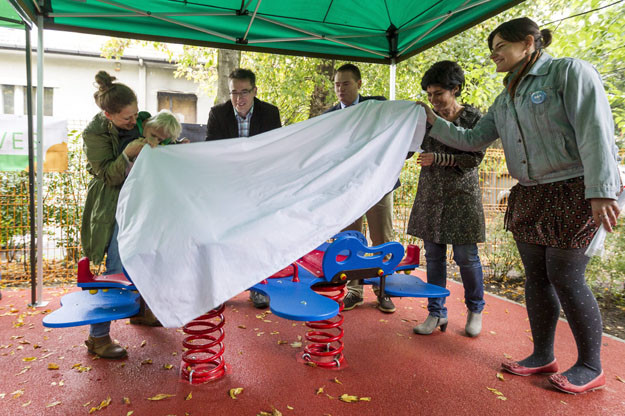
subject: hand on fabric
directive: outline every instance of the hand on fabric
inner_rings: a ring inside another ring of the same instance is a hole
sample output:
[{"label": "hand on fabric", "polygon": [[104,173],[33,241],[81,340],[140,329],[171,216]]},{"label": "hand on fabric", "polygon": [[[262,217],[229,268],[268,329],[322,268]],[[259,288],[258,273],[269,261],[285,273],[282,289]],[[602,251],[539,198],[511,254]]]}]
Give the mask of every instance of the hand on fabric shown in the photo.
[{"label": "hand on fabric", "polygon": [[434,154],[432,153],[420,153],[417,159],[417,163],[421,166],[430,166],[433,164],[434,160]]},{"label": "hand on fabric", "polygon": [[130,142],[124,150],[124,152],[129,159],[130,161],[134,161],[141,151],[143,147],[146,143],[146,139],[142,138]]},{"label": "hand on fabric", "polygon": [[434,121],[435,123],[437,117],[429,105],[421,101],[417,101],[416,104],[422,106],[424,109],[426,113],[427,122],[430,124],[434,124]]},{"label": "hand on fabric", "polygon": [[617,219],[620,213],[620,210],[616,200],[605,198],[594,198],[590,199],[593,217],[596,224],[602,224],[608,233],[613,231],[612,227],[617,224]]}]

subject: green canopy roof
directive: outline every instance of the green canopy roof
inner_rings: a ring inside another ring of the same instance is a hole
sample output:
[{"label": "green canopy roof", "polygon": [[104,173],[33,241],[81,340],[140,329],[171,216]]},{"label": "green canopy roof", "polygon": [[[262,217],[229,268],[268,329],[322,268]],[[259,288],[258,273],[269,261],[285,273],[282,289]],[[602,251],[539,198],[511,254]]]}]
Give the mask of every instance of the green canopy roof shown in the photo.
[{"label": "green canopy roof", "polygon": [[22,28],[24,27],[22,19],[16,11],[14,7],[10,4],[8,0],[0,0],[0,27],[17,28]]},{"label": "green canopy roof", "polygon": [[215,47],[383,63],[398,62],[430,47],[522,1],[517,0],[249,0],[46,0],[40,10],[32,0],[10,0],[20,4],[34,20],[35,14],[44,13],[46,28]]}]

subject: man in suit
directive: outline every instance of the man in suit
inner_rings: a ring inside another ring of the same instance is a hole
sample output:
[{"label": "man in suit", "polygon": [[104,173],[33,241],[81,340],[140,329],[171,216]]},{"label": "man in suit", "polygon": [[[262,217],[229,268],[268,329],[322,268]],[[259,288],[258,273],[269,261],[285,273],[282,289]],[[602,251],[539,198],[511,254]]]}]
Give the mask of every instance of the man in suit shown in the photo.
[{"label": "man in suit", "polygon": [[206,141],[242,137],[248,137],[281,127],[280,115],[277,107],[256,98],[257,90],[255,83],[255,74],[250,70],[238,68],[229,75],[230,101],[212,107],[209,113]]},{"label": "man in suit", "polygon": [[[255,74],[250,70],[238,68],[229,74],[230,101],[212,107],[210,111],[207,126],[206,141],[243,137],[248,137],[282,127],[278,107],[255,98],[258,90],[255,84]],[[256,308],[266,308],[269,304],[268,297],[258,292],[250,291],[250,298]]]},{"label": "man in suit", "polygon": [[[369,235],[373,245],[379,245],[394,240],[392,219],[393,211],[393,196],[391,191],[365,213],[364,215],[344,230],[356,230],[362,232],[363,224],[363,218],[366,217],[369,229]],[[342,109],[370,99],[381,100],[387,100],[382,96],[360,96],[359,91],[362,84],[361,75],[359,68],[352,64],[345,64],[338,69],[334,77],[334,89],[339,102],[325,112],[325,113]],[[356,280],[352,280],[347,284],[348,292],[344,299],[344,310],[350,310],[364,303],[363,294],[363,286]],[[396,308],[389,296],[379,297],[376,289],[373,290],[378,298],[378,309],[386,313],[394,313]]]}]

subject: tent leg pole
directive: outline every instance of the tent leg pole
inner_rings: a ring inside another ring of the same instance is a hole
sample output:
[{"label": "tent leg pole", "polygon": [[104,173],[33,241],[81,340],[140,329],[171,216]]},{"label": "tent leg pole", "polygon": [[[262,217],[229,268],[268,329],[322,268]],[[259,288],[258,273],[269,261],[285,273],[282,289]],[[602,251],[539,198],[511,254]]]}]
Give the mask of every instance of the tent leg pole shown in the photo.
[{"label": "tent leg pole", "polygon": [[38,37],[37,54],[37,104],[36,106],[37,114],[37,190],[36,194],[37,200],[37,272],[36,303],[31,306],[40,307],[46,306],[48,302],[43,300],[43,264],[42,260],[43,248],[43,160],[44,162],[43,147],[44,134],[43,129],[43,115],[44,111],[43,98],[44,94],[43,75],[44,46],[43,41],[43,15],[39,14],[37,17]]},{"label": "tent leg pole", "polygon": [[25,48],[27,87],[26,99],[27,107],[28,148],[28,172],[29,180],[28,184],[29,198],[30,236],[30,259],[31,281],[31,305],[36,305],[37,301],[37,296],[36,287],[37,281],[36,258],[36,230],[35,199],[34,187],[35,181],[33,124],[32,115],[33,111],[32,100],[32,76],[31,35],[29,26],[25,25]]},{"label": "tent leg pole", "polygon": [[390,75],[389,80],[390,100],[395,100],[396,80],[396,62],[394,58],[393,57],[390,67]]}]

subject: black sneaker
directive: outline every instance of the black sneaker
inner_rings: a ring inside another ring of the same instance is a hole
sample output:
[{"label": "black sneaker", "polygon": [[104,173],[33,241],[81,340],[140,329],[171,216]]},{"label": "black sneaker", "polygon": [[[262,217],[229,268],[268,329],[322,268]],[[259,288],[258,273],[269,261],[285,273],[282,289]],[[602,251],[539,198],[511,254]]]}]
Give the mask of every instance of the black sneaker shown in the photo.
[{"label": "black sneaker", "polygon": [[250,290],[250,298],[256,308],[261,309],[267,308],[269,305],[269,298],[261,293],[256,291]]},{"label": "black sneaker", "polygon": [[378,309],[383,312],[388,313],[394,313],[396,310],[396,308],[390,297],[385,295],[384,297],[378,297]]},{"label": "black sneaker", "polygon": [[353,292],[348,292],[348,293],[343,300],[343,306],[344,304],[343,310],[346,311],[354,309],[355,307],[363,304],[364,303],[364,299]]}]

